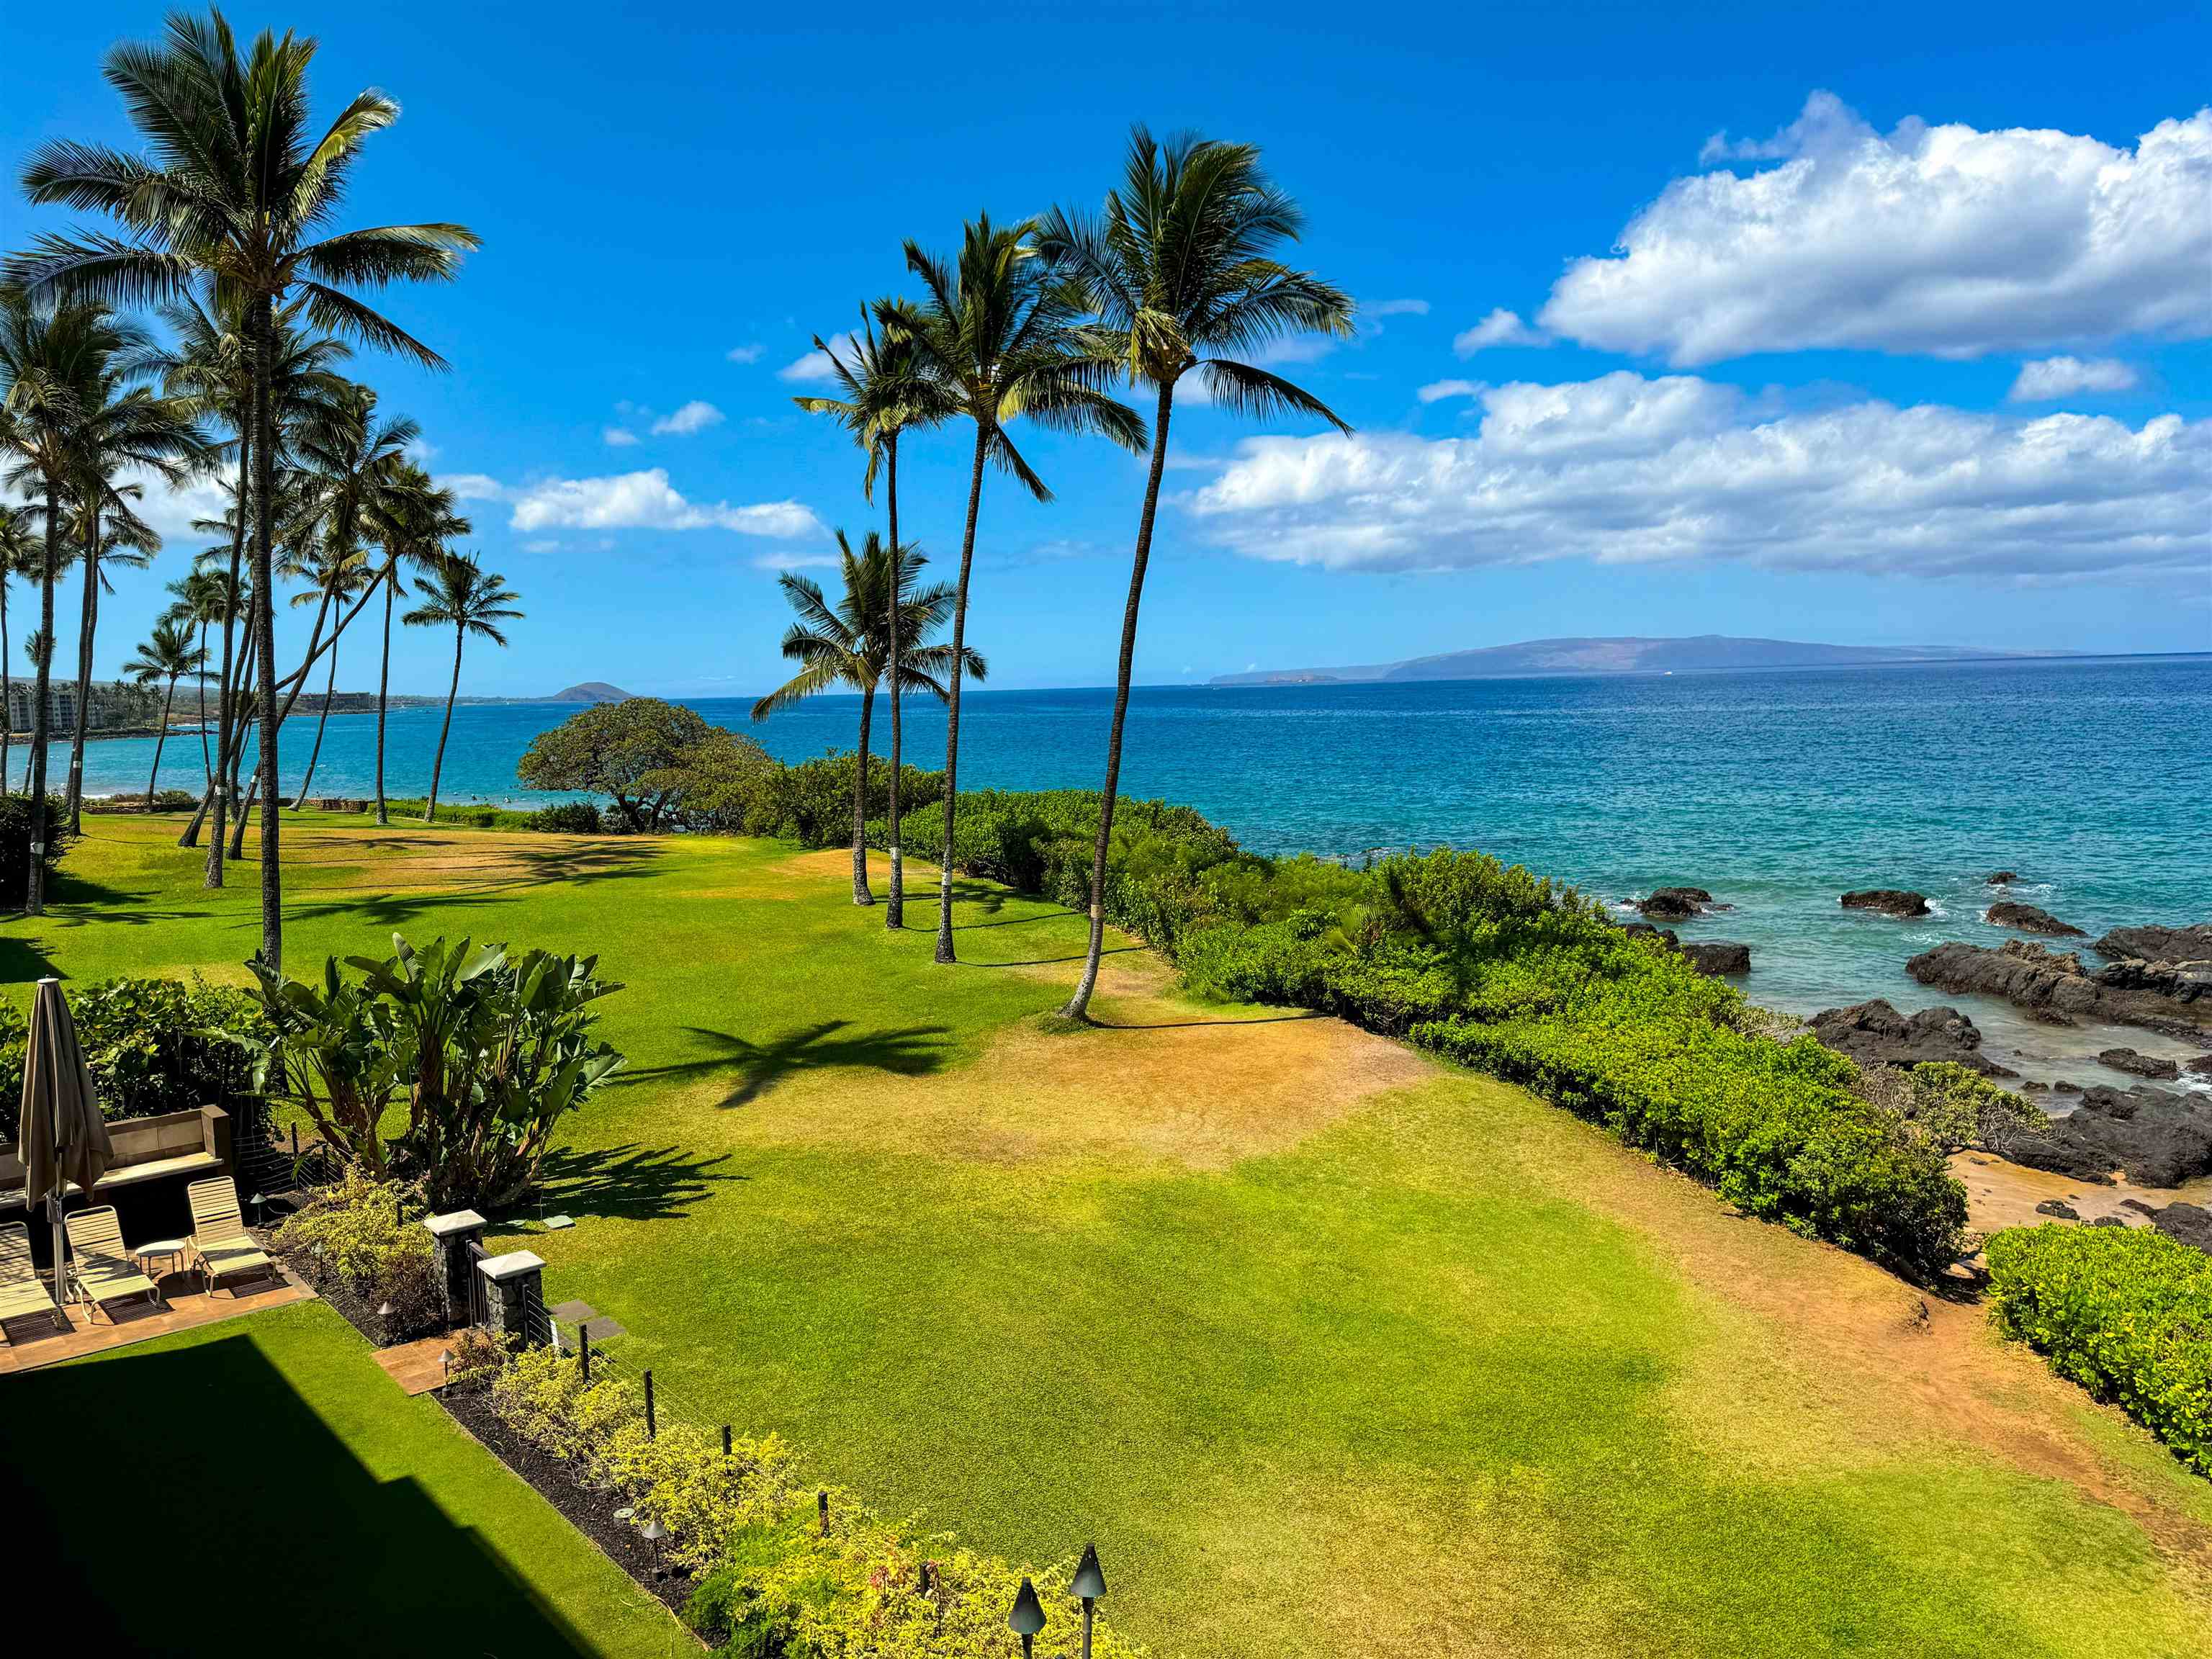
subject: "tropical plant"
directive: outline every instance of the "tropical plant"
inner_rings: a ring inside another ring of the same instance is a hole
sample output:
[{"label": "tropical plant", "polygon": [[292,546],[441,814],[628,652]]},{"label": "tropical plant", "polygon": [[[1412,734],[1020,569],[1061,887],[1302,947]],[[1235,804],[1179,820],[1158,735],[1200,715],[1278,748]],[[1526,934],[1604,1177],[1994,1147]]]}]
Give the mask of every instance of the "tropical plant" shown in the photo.
[{"label": "tropical plant", "polygon": [[[189,979],[124,977],[70,986],[70,999],[77,1041],[104,1117],[113,1121],[218,1106],[235,1111],[251,1103],[255,1045],[262,1036],[258,997],[248,988],[212,984],[196,975]],[[27,1030],[23,1013],[11,1006],[0,1013],[0,1138],[12,1142],[17,1135]],[[28,823],[21,796],[0,800],[0,849],[7,879],[20,880],[16,831]],[[56,840],[66,838],[66,830],[56,829]]]},{"label": "tropical plant", "polygon": [[395,1342],[439,1329],[444,1322],[445,1300],[434,1241],[421,1224],[425,1207],[416,1189],[404,1182],[374,1179],[357,1166],[349,1166],[337,1182],[316,1192],[277,1231],[276,1243],[307,1276],[326,1288],[334,1283],[379,1311],[380,1340]]},{"label": "tropical plant", "polygon": [[[841,397],[801,396],[793,399],[803,410],[833,416],[850,432],[868,459],[863,477],[863,495],[871,500],[879,465],[884,477],[889,546],[900,547],[897,466],[900,439],[908,432],[935,427],[953,412],[943,387],[927,373],[911,335],[894,325],[878,333],[874,316],[863,307],[860,330],[847,337],[842,348],[816,337],[815,343],[842,392]],[[903,855],[901,842],[902,743],[901,658],[903,635],[897,605],[885,606],[885,642],[890,736],[888,807],[890,873],[885,918],[888,931],[903,927]],[[878,301],[874,311],[896,322],[896,301]]]},{"label": "tropical plant", "polygon": [[[390,958],[347,957],[360,978],[343,977],[336,958],[327,959],[319,985],[289,981],[253,959],[269,1032],[258,1066],[259,1085],[269,1097],[297,1107],[340,1158],[378,1181],[395,1176],[420,1182],[427,1200],[438,1206],[509,1204],[532,1188],[559,1118],[581,1106],[621,1064],[621,1056],[593,1034],[596,1000],[622,988],[596,978],[597,959],[437,940],[419,953],[397,935]],[[386,1134],[386,1113],[404,1107],[404,1122],[395,1137]]]},{"label": "tropical plant", "polygon": [[195,646],[191,627],[181,619],[165,617],[157,620],[149,638],[137,647],[135,656],[125,665],[125,672],[142,686],[163,684],[162,707],[147,795],[147,811],[153,811],[163,750],[168,732],[176,683],[183,675],[203,671],[206,659],[205,647]]},{"label": "tropical plant", "polygon": [[611,797],[624,830],[635,832],[659,830],[678,792],[668,775],[681,766],[687,751],[719,731],[692,709],[657,699],[634,697],[586,708],[533,738],[518,764],[518,780],[533,789],[599,793]]},{"label": "tropical plant", "polygon": [[[334,540],[328,540],[303,562],[300,573],[310,583],[307,589],[292,596],[292,605],[318,605],[321,614],[365,592],[374,578],[366,556],[357,547],[342,550]],[[338,640],[334,636],[329,643],[325,687],[313,744],[301,787],[292,804],[295,811],[303,805],[312,785],[334,694],[338,657]]]},{"label": "tropical plant", "polygon": [[[121,43],[109,50],[103,69],[147,146],[142,155],[64,140],[41,144],[23,170],[24,189],[32,201],[106,213],[120,222],[127,236],[46,234],[10,269],[28,287],[108,300],[143,301],[179,297],[203,280],[240,301],[252,360],[251,471],[254,480],[253,589],[265,596],[273,592],[272,501],[278,411],[272,393],[278,314],[296,293],[315,329],[400,352],[434,369],[442,359],[347,289],[452,277],[477,238],[457,223],[418,223],[324,234],[338,210],[366,139],[397,119],[398,105],[375,90],[356,94],[319,136],[309,125],[307,73],[316,50],[313,40],[264,32],[245,58],[220,11],[171,16],[161,44]],[[273,967],[283,962],[277,787],[278,690],[272,608],[263,604],[255,627],[263,704],[260,737],[262,958]]]},{"label": "tropical plant", "polygon": [[375,820],[380,826],[388,823],[389,806],[386,793],[385,763],[392,616],[395,598],[402,592],[402,571],[430,569],[444,556],[447,541],[471,533],[471,521],[458,514],[453,492],[435,485],[427,472],[411,461],[399,465],[389,486],[370,504],[369,527],[386,555],[374,582],[382,597],[383,621],[379,674],[375,748]]},{"label": "tropical plant", "polygon": [[975,439],[953,614],[945,775],[945,850],[935,956],[939,963],[955,961],[950,857],[955,823],[961,687],[969,591],[986,462],[1011,472],[1038,501],[1050,500],[1050,491],[1014,446],[1006,428],[1024,416],[1052,430],[1101,433],[1133,451],[1144,447],[1147,434],[1142,419],[1104,392],[1115,369],[1083,349],[1075,330],[1079,302],[1066,284],[1052,282],[1030,241],[1031,222],[997,228],[983,215],[966,225],[960,254],[951,267],[910,240],[903,246],[908,266],[927,290],[921,303],[888,305],[878,315],[884,328],[912,342],[923,371],[940,389],[947,410],[974,423]]},{"label": "tropical plant", "polygon": [[403,623],[411,626],[452,626],[456,635],[453,672],[423,821],[433,822],[465,641],[473,634],[503,647],[507,641],[497,623],[522,618],[524,613],[512,607],[520,596],[507,589],[501,575],[484,571],[471,556],[450,555],[434,566],[431,579],[416,580],[416,591],[425,602],[404,615]]},{"label": "tropical plant", "polygon": [[[27,506],[14,506],[0,501],[0,793],[6,789],[13,728],[12,659],[9,643],[7,606],[9,586],[16,576],[36,576],[42,550],[33,527],[34,513]],[[5,452],[3,435],[0,435],[0,454]]]},{"label": "tropical plant", "polygon": [[[800,664],[800,672],[754,704],[752,718],[757,721],[821,691],[844,685],[861,694],[853,806],[853,902],[872,904],[866,866],[867,780],[872,709],[877,687],[890,672],[890,629],[895,626],[912,643],[901,659],[896,677],[906,688],[946,698],[945,679],[956,671],[953,647],[925,642],[943,623],[955,600],[952,591],[940,583],[916,592],[912,582],[927,558],[911,545],[901,550],[896,564],[877,532],[868,532],[857,556],[842,529],[836,532],[842,592],[833,607],[817,582],[795,572],[782,572],[778,584],[799,618],[785,634],[781,650],[786,659]],[[983,658],[969,649],[961,658],[958,670],[981,682],[988,672]]]},{"label": "tropical plant", "polygon": [[1261,170],[1256,147],[1178,136],[1162,147],[1141,125],[1133,133],[1122,187],[1109,191],[1097,219],[1056,210],[1040,226],[1037,243],[1047,262],[1076,285],[1096,321],[1088,331],[1092,348],[1155,395],[1151,455],[1126,600],[1089,898],[1090,935],[1084,970],[1061,1014],[1083,1020],[1096,986],[1103,942],[1103,901],[1139,614],[1177,383],[1194,372],[1218,409],[1260,418],[1284,413],[1318,418],[1347,432],[1346,424],[1310,392],[1237,356],[1295,333],[1350,334],[1354,303],[1340,289],[1279,263],[1274,252],[1299,235],[1304,215]]},{"label": "tropical plant", "polygon": [[179,622],[196,630],[200,663],[195,676],[198,706],[198,714],[206,787],[211,791],[215,776],[213,758],[209,741],[206,697],[209,629],[234,609],[234,590],[220,572],[197,565],[187,575],[167,585],[173,601],[165,613],[166,619]]}]

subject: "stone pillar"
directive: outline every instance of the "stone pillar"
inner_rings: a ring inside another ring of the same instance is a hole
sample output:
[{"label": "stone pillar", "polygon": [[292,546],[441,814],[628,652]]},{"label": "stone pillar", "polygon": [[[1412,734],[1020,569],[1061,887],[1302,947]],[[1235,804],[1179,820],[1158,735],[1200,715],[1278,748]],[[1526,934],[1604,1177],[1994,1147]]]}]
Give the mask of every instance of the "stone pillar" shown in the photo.
[{"label": "stone pillar", "polygon": [[477,1269],[485,1282],[487,1306],[485,1326],[493,1332],[511,1337],[517,1346],[533,1346],[543,1339],[547,1327],[542,1297],[542,1260],[529,1251],[517,1251],[477,1261]]},{"label": "stone pillar", "polygon": [[433,1237],[438,1256],[447,1327],[467,1323],[472,1300],[472,1247],[479,1242],[487,1224],[484,1218],[471,1209],[425,1218],[421,1224]]}]

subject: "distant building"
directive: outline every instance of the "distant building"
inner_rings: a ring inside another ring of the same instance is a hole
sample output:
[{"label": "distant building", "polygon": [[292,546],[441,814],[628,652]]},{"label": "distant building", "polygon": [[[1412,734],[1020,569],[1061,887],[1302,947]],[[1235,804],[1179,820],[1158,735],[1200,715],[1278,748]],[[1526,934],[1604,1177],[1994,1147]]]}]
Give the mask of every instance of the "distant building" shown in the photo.
[{"label": "distant building", "polygon": [[[118,682],[91,684],[88,730],[93,733],[155,727],[161,721],[161,697],[157,689]],[[48,730],[58,736],[74,732],[76,717],[76,689],[75,680],[57,675],[50,682],[47,702]],[[29,675],[16,675],[9,685],[8,713],[11,730],[19,734],[32,729],[36,683]]]}]

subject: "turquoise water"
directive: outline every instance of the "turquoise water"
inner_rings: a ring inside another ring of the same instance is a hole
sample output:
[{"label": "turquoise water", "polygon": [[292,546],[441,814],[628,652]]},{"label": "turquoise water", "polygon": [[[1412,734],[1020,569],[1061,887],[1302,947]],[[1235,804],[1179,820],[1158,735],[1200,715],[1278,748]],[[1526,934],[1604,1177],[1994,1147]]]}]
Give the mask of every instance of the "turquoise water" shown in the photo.
[{"label": "turquoise water", "polygon": [[[1905,957],[1948,937],[1990,943],[2008,936],[1980,922],[1990,869],[2020,872],[2014,893],[2094,933],[2115,923],[2212,920],[2212,656],[2185,658],[1346,686],[1139,690],[1131,702],[1124,790],[1189,803],[1261,851],[1339,854],[1441,842],[1480,848],[1613,900],[1668,883],[1703,885],[1735,908],[1684,930],[1753,945],[1753,995],[1795,1012],[1881,994],[1910,1007],[1929,1000],[1901,971]],[[1103,765],[1109,690],[973,692],[963,699],[963,785],[1094,787]],[[457,709],[442,798],[520,801],[514,763],[531,737],[574,710],[550,704]],[[792,759],[854,741],[857,700],[824,697],[756,727],[741,700],[697,701],[701,712]],[[374,716],[331,719],[314,792],[362,796],[372,789]],[[439,709],[394,714],[386,763],[392,793],[421,793],[437,740]],[[143,789],[151,740],[95,744],[87,759],[92,793]],[[1875,884],[1927,892],[1939,914],[1914,923],[1840,911],[1839,892]],[[941,763],[942,712],[916,708],[907,723],[909,758]],[[1996,1039],[2064,1049],[2070,1041],[1978,1006],[1973,1014]],[[202,764],[196,738],[177,737],[164,757],[164,786],[197,789]],[[296,720],[283,735],[286,787],[295,786],[314,728]]]}]

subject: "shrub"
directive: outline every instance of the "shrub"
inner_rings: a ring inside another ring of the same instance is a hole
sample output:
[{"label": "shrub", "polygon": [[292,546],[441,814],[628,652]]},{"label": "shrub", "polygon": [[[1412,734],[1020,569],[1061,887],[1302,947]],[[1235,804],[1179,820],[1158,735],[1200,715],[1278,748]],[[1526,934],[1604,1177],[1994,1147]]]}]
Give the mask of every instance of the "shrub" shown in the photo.
[{"label": "shrub", "polygon": [[1974,1147],[2007,1157],[2029,1138],[2049,1133],[2050,1120],[2024,1098],[1994,1085],[1980,1074],[1954,1061],[1923,1062],[1911,1067],[1901,1114],[1943,1152]]},{"label": "shrub", "polygon": [[470,1389],[495,1381],[512,1354],[512,1339],[483,1328],[471,1326],[453,1333],[447,1347],[447,1387]]},{"label": "shrub", "polygon": [[[0,794],[0,908],[21,909],[27,900],[33,823],[31,797],[27,794]],[[51,873],[77,837],[69,829],[64,803],[59,796],[48,796],[43,862]]]},{"label": "shrub", "polygon": [[556,833],[591,835],[601,832],[602,825],[599,810],[594,803],[588,801],[560,802],[538,810],[532,817],[529,826],[535,830]]},{"label": "shrub", "polygon": [[[80,1043],[105,1118],[121,1121],[218,1104],[235,1109],[253,1091],[254,1045],[265,1033],[257,998],[248,990],[211,985],[198,976],[187,981],[152,978],[119,978],[73,988],[68,996]],[[12,1142],[17,1133],[27,1026],[24,1015],[11,1006],[0,1006],[0,1137]]]},{"label": "shrub", "polygon": [[586,708],[532,740],[517,766],[520,781],[538,789],[608,794],[623,827],[632,830],[657,830],[682,785],[670,775],[686,750],[709,738],[717,730],[694,710],[658,699],[637,697]]},{"label": "shrub", "polygon": [[338,1183],[319,1193],[279,1228],[276,1242],[300,1261],[306,1273],[322,1283],[334,1281],[370,1305],[389,1304],[388,1334],[397,1339],[434,1329],[443,1316],[443,1297],[434,1242],[418,1223],[425,1209],[415,1190],[398,1182],[375,1180],[359,1170],[349,1170]]},{"label": "shrub", "polygon": [[2053,1368],[2101,1399],[2116,1401],[2199,1473],[2212,1476],[2212,1256],[2149,1229],[2046,1225],[2000,1231],[1986,1245],[1996,1324],[2005,1335],[2027,1343],[2049,1357]]}]

